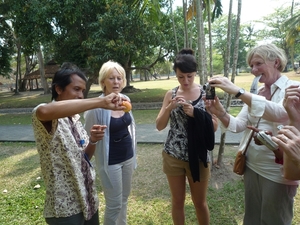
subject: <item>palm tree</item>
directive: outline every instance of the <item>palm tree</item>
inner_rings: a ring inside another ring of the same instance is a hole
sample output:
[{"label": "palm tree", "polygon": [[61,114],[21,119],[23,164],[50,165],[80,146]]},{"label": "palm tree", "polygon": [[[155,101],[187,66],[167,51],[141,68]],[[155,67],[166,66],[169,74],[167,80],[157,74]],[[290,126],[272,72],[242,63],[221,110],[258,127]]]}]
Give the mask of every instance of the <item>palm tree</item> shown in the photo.
[{"label": "palm tree", "polygon": [[286,21],[282,26],[283,28],[286,32],[286,41],[288,45],[291,49],[291,61],[293,68],[294,66],[294,56],[295,42],[296,44],[298,40],[300,35],[300,13],[298,13],[294,15],[293,12],[294,5],[294,1],[292,2],[291,13],[291,18]]},{"label": "palm tree", "polygon": [[179,52],[178,40],[177,35],[175,23],[174,18],[172,7],[172,0],[169,0],[170,7],[170,11],[172,20],[172,23],[174,35],[176,47],[177,53]]},{"label": "palm tree", "polygon": [[[236,27],[234,48],[232,69],[231,82],[235,82],[236,69],[237,65],[239,48],[240,20],[241,12],[242,0],[238,0],[238,10]],[[225,147],[226,132],[222,132],[221,137],[217,163],[219,165],[221,164]],[[230,55],[230,41],[228,41],[227,44],[226,57],[227,55],[225,62],[225,72],[224,76],[228,77],[229,73]],[[227,40],[231,40],[231,28],[232,20],[231,16],[232,4],[232,0],[230,0],[229,14],[228,21],[228,31]],[[231,103],[232,95],[230,95],[226,93],[224,96],[224,102],[226,111],[229,112]]]},{"label": "palm tree", "polygon": [[[207,80],[207,62],[206,57],[205,38],[203,22],[203,18],[207,18],[208,25],[209,45],[209,59],[210,57],[209,64],[210,75],[211,77],[213,72],[212,51],[212,46],[211,27],[211,23],[222,14],[222,5],[220,0],[203,0],[200,5],[200,1],[197,1],[193,0],[189,7],[188,6],[187,19],[189,20],[194,16],[198,17],[197,18],[197,22],[200,22],[200,24],[197,24],[198,32],[201,36],[198,36],[199,59],[200,73],[200,83],[204,84]],[[212,4],[214,4],[214,8],[212,12],[211,13],[211,8]],[[201,6],[201,12],[198,12],[199,6]],[[203,57],[203,62],[202,60]]]}]

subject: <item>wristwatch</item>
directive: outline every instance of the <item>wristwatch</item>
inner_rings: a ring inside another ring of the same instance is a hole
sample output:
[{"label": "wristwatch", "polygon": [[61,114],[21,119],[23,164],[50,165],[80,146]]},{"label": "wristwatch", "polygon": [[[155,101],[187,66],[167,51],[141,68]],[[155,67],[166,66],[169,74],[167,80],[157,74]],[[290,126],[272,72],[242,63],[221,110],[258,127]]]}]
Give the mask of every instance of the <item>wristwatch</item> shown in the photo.
[{"label": "wristwatch", "polygon": [[237,94],[234,96],[237,98],[243,94],[245,93],[245,91],[242,87]]}]

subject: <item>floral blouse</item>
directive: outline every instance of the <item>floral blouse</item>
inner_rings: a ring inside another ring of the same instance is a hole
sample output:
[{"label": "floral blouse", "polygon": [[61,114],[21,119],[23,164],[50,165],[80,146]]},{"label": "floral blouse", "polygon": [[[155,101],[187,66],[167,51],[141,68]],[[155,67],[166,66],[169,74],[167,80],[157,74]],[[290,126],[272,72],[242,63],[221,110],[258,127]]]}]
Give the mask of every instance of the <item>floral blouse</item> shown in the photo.
[{"label": "floral blouse", "polygon": [[83,212],[85,219],[88,220],[93,216],[98,209],[99,202],[95,185],[95,173],[94,169],[85,155],[84,150],[88,143],[88,136],[79,119],[80,117],[78,114],[72,117],[61,118],[57,120],[52,120],[52,129],[49,133],[40,121],[36,118],[36,110],[39,106],[33,110],[32,118],[32,122],[37,148],[40,158],[40,162],[42,174],[46,187],[46,194],[44,210],[44,217],[48,218],[53,217],[68,217]]}]

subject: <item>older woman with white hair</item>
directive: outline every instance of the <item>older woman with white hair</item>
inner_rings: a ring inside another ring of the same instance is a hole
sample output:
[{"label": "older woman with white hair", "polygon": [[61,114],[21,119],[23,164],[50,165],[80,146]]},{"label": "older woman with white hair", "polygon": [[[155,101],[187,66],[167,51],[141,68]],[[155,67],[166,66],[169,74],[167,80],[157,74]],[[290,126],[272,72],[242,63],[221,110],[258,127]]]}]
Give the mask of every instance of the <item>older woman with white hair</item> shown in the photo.
[{"label": "older woman with white hair", "polygon": [[[217,97],[213,100],[206,100],[206,107],[219,118],[222,123],[223,128],[227,129],[232,132],[240,132],[245,131],[249,127],[255,131],[261,131],[266,130],[276,135],[278,131],[278,125],[286,125],[289,121],[289,117],[282,103],[285,96],[285,89],[291,85],[297,83],[281,73],[284,69],[287,63],[287,58],[284,51],[272,44],[268,44],[255,47],[248,53],[247,60],[248,64],[251,68],[251,72],[255,77],[259,76],[259,82],[264,84],[258,90],[258,95],[248,92],[234,84],[227,77],[214,77],[209,80],[211,86],[217,87],[241,100],[245,103],[239,114],[235,117],[227,113]],[[285,179],[282,175],[281,170],[282,165],[277,163],[282,157],[282,152],[277,149],[273,151],[268,148],[255,138],[250,143],[248,148],[247,155],[246,167],[244,175],[245,197],[245,206],[244,225],[262,224],[283,225],[290,225],[293,217],[293,205],[298,185],[298,181]],[[258,123],[258,128],[253,128],[255,127]]]}]

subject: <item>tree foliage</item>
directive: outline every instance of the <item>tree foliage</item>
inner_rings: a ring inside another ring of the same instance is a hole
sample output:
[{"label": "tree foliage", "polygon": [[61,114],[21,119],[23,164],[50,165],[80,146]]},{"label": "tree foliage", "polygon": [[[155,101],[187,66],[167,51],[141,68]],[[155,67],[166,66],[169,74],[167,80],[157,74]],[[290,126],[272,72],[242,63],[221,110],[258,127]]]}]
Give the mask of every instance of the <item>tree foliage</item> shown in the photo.
[{"label": "tree foliage", "polygon": [[[156,55],[156,58],[161,58],[168,50],[170,46],[169,38],[171,30],[171,26],[167,26],[171,22],[163,15],[160,20],[165,22],[163,23],[158,23],[154,21],[146,19],[140,15],[140,11],[119,1],[115,1],[108,5],[104,14],[99,15],[97,21],[90,25],[95,32],[84,42],[84,46],[92,52],[92,56],[89,60],[91,65],[99,65],[108,60],[113,60],[122,64],[127,72],[127,82],[130,82],[130,71],[136,68],[143,68],[149,70],[153,65],[153,55]],[[165,50],[161,51],[155,51],[160,48]],[[99,66],[93,66],[99,69]]]},{"label": "tree foliage", "polygon": [[9,26],[8,16],[6,12],[8,11],[9,5],[4,2],[1,2],[0,5],[0,75],[3,76],[9,76],[9,73],[12,71],[10,62],[12,58],[13,52],[14,54],[13,38],[13,34],[10,24]]}]

